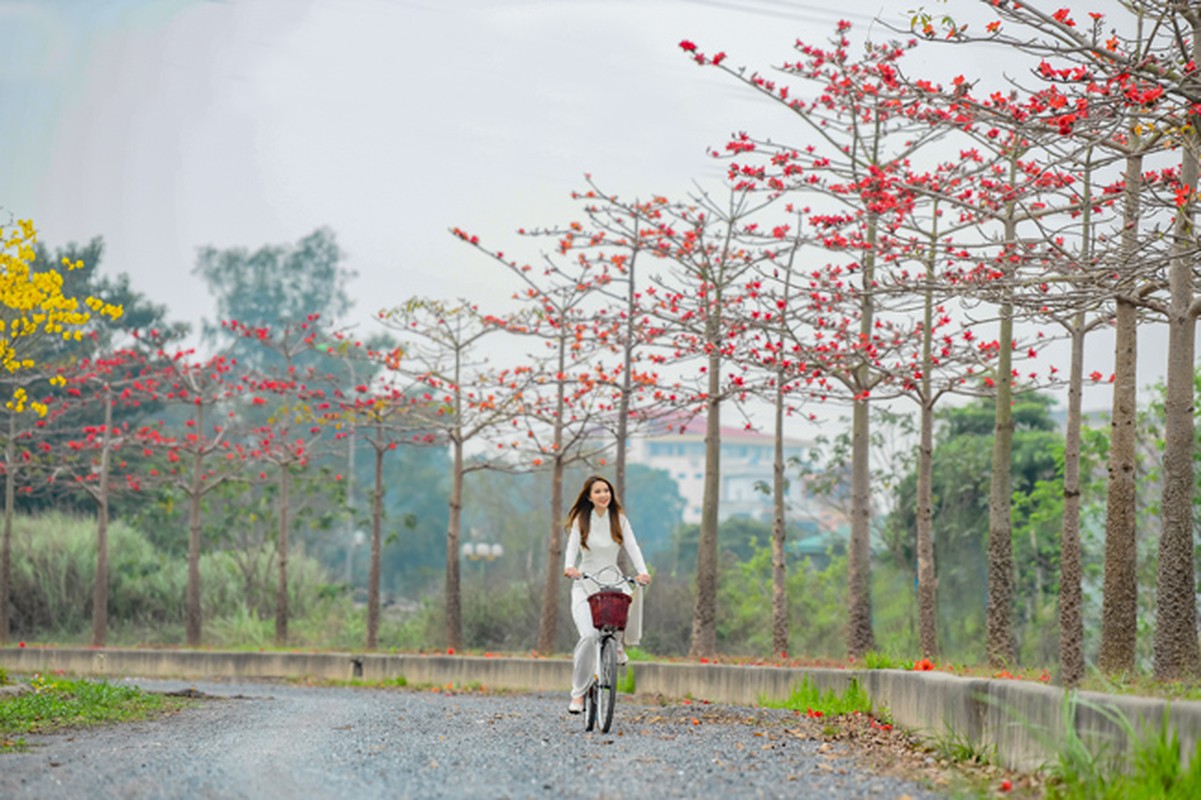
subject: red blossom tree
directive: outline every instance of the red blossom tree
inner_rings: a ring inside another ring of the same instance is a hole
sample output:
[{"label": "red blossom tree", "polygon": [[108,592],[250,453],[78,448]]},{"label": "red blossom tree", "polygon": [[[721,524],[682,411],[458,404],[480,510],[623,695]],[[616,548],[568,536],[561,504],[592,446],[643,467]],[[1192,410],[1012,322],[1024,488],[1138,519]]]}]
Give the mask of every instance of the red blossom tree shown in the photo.
[{"label": "red blossom tree", "polygon": [[463,301],[452,303],[415,298],[401,305],[378,312],[379,322],[402,335],[401,354],[395,361],[397,373],[422,385],[420,399],[435,406],[431,431],[436,433],[436,446],[450,445],[452,453],[452,473],[446,555],[445,607],[447,648],[456,650],[462,647],[462,623],[460,551],[464,477],[470,472],[506,464],[508,451],[516,447],[517,442],[495,442],[469,461],[465,447],[482,441],[512,427],[512,419],[520,413],[530,374],[529,368],[489,369],[480,349],[482,339],[501,330],[494,318],[480,312],[476,305]]}]

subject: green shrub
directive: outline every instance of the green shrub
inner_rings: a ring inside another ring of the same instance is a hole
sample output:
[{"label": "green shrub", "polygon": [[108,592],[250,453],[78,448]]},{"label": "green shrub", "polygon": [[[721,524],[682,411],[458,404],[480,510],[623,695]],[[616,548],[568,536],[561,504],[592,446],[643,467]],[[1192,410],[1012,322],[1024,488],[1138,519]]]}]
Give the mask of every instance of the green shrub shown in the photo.
[{"label": "green shrub", "polygon": [[[96,556],[96,519],[51,512],[14,519],[12,578],[12,633],[23,638],[71,641],[85,637],[90,633]],[[114,644],[178,644],[184,637],[187,563],[157,551],[141,533],[117,519],[108,528],[110,642]],[[247,554],[224,551],[203,554],[200,561],[202,611],[206,641],[212,631],[217,645],[260,645],[274,638],[275,560],[270,550]],[[299,548],[289,557],[289,603],[292,620],[302,620],[311,614],[319,618],[305,637],[314,642],[345,627],[343,619],[332,620],[327,574],[321,565]],[[342,609],[353,619],[348,602]]]}]

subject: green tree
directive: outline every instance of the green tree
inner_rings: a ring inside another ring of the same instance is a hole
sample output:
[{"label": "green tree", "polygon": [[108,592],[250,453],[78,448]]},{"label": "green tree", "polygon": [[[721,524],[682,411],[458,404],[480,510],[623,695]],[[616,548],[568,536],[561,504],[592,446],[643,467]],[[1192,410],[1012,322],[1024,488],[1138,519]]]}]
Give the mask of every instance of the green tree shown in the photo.
[{"label": "green tree", "polygon": [[[991,476],[991,450],[995,419],[993,401],[984,399],[940,412],[933,458],[934,541],[939,556],[937,567],[940,642],[945,643],[945,652],[963,658],[979,658],[987,598],[987,546]],[[1059,481],[1059,514],[1062,510],[1062,438],[1051,415],[1054,400],[1047,395],[1031,393],[1018,395],[1012,408],[1014,426],[1011,490],[1015,503],[1013,534],[1018,590],[1026,612],[1019,622],[1029,624],[1035,608],[1042,607],[1038,598],[1029,595],[1037,587],[1044,605],[1058,588],[1055,538],[1045,535],[1049,524],[1058,529],[1053,509],[1049,509],[1055,481]],[[901,558],[911,561],[915,558],[916,526],[915,505],[916,473],[911,471],[897,484],[897,502],[886,523]]]},{"label": "green tree", "polygon": [[[210,321],[204,322],[203,333],[209,343],[229,347],[242,363],[260,368],[278,364],[270,351],[246,341],[244,329],[295,327],[319,317],[327,326],[348,314],[352,304],[346,286],[356,274],[343,265],[344,256],[331,229],[320,228],[292,245],[265,245],[253,252],[241,247],[219,249],[209,246],[200,249],[193,273],[205,280],[217,303],[217,325]],[[298,367],[317,363],[318,355],[311,353],[298,358]],[[240,330],[231,329],[226,323],[238,322]]]},{"label": "green tree", "polygon": [[88,330],[89,336],[71,349],[71,353],[92,355],[96,353],[134,346],[138,340],[151,341],[160,346],[183,338],[191,330],[188,323],[170,319],[167,306],[153,302],[144,294],[135,289],[128,273],[105,274],[101,269],[105,247],[103,237],[94,237],[85,244],[72,242],[52,248],[39,242],[35,249],[38,263],[55,265],[65,263],[82,264],[83,268],[63,271],[63,293],[72,296],[83,297],[90,296],[103,297],[108,302],[123,309],[122,317],[102,325],[91,325]]},{"label": "green tree", "polygon": [[681,524],[686,502],[679,492],[678,486],[667,471],[640,464],[628,464],[626,493],[621,500],[628,513],[641,549],[650,564],[652,554],[666,551],[670,548],[673,534]]}]

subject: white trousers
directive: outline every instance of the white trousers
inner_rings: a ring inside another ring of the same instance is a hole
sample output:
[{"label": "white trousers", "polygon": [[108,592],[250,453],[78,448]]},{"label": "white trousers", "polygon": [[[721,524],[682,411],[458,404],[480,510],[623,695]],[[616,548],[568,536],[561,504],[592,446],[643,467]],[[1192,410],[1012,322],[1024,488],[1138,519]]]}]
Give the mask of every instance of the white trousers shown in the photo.
[{"label": "white trousers", "polygon": [[[571,607],[572,617],[580,637],[573,652],[572,697],[580,697],[585,693],[596,671],[598,653],[599,633],[593,625],[591,611],[587,598],[589,590],[585,585],[588,581],[576,581],[572,588],[571,597]],[[632,601],[625,631],[621,638],[631,646],[637,645],[640,640],[642,609],[642,591],[636,591]]]}]

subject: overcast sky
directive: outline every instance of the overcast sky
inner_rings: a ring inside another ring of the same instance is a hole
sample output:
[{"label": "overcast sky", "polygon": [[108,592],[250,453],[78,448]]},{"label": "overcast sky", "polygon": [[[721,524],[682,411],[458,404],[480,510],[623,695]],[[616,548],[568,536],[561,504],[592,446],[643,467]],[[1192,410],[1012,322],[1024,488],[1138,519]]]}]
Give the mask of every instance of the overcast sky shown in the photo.
[{"label": "overcast sky", "polygon": [[[609,190],[627,196],[682,195],[694,181],[716,184],[721,169],[704,155],[738,129],[795,141],[798,129],[779,106],[756,97],[726,76],[693,65],[677,47],[683,37],[762,71],[791,57],[796,38],[822,43],[841,17],[854,23],[857,43],[869,29],[877,40],[890,36],[873,17],[904,25],[915,2],[889,0],[463,0],[0,0],[6,46],[0,54],[0,206],[17,218],[32,218],[49,246],[103,236],[107,247],[103,272],[129,272],[136,288],[192,323],[213,311],[205,286],[191,274],[197,248],[291,243],[323,225],[333,228],[359,277],[351,288],[362,319],[413,295],[483,298],[512,288],[505,272],[454,240],[446,229],[459,225],[506,251],[518,250],[514,229],[569,221],[575,212],[568,195],[589,171]],[[959,72],[996,71],[996,52],[922,46],[906,60],[912,70],[942,81]],[[1096,339],[1096,368],[1109,373],[1113,346]],[[974,14],[976,2],[953,0],[944,9]],[[1153,380],[1159,366],[1147,363],[1142,380]]]}]

